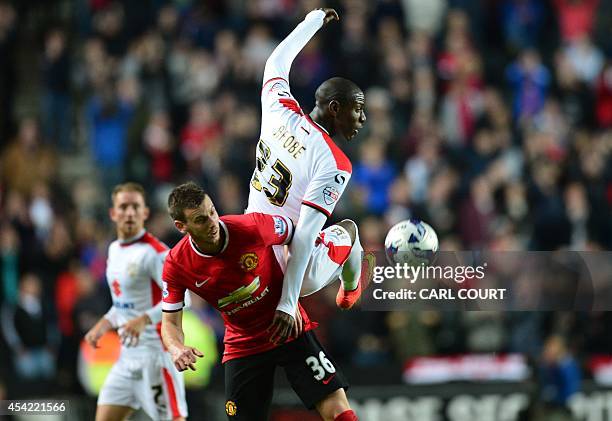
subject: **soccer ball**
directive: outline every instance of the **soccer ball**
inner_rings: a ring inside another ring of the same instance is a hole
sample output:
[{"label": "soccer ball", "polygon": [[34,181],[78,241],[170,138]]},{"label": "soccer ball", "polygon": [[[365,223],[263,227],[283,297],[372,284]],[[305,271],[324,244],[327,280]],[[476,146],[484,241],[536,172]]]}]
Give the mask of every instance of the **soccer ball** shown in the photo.
[{"label": "soccer ball", "polygon": [[402,221],[393,226],[387,234],[385,241],[385,254],[390,264],[394,265],[398,263],[402,265],[406,264],[410,266],[414,266],[433,263],[439,245],[437,235],[433,228],[426,223],[416,219],[412,219]]}]

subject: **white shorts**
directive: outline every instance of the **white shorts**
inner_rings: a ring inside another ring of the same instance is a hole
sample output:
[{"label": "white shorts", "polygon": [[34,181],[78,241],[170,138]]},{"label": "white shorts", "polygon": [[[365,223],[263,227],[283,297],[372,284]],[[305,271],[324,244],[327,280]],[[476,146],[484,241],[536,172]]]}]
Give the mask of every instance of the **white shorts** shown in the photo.
[{"label": "white shorts", "polygon": [[[348,258],[352,247],[352,241],[346,229],[338,225],[333,225],[320,232],[315,242],[315,246],[307,266],[300,294],[302,297],[310,295],[320,290],[338,278],[342,271],[342,267]],[[286,268],[286,258],[284,246],[274,246],[276,256],[284,272]]]},{"label": "white shorts", "polygon": [[99,405],[114,405],[131,407],[136,410],[141,408],[153,420],[171,420],[175,418],[187,416],[187,408],[183,375],[175,368],[170,356],[167,352],[152,352],[147,351],[137,355],[122,353],[120,357],[109,373],[100,392],[97,403]]}]

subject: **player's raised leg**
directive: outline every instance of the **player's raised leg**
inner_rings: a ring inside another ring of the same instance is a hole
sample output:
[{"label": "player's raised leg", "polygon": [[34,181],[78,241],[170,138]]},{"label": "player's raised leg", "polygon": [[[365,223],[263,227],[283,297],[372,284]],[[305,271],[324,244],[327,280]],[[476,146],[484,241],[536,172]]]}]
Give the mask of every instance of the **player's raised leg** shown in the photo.
[{"label": "player's raised leg", "polygon": [[332,225],[320,232],[316,239],[313,251],[308,262],[300,293],[301,298],[315,293],[339,278],[342,272],[343,266],[347,261],[351,252],[353,245],[353,239],[345,228],[339,225]]},{"label": "player's raised leg", "polygon": [[361,295],[362,288],[361,277],[362,259],[363,249],[360,243],[359,238],[357,225],[354,221],[346,219],[337,224],[345,229],[350,235],[352,242],[351,250],[347,259],[343,266],[340,278],[340,287],[336,299],[337,306],[344,309],[348,309],[352,307]]},{"label": "player's raised leg", "polygon": [[352,221],[347,219],[329,227],[320,233],[315,243],[315,248],[310,258],[302,286],[300,296],[306,296],[314,293],[340,278],[341,283],[337,298],[337,305],[344,309],[351,308],[359,298],[361,294],[361,273],[363,248],[360,244],[357,225]]}]

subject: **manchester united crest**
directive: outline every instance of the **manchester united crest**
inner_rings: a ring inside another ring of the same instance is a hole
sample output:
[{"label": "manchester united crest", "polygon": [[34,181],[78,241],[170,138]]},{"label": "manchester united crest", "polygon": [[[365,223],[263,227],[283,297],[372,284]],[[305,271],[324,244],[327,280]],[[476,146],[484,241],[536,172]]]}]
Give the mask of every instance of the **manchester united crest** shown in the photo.
[{"label": "manchester united crest", "polygon": [[255,253],[251,252],[242,255],[239,262],[242,269],[246,272],[247,272],[251,271],[257,267],[258,263],[258,257]]},{"label": "manchester united crest", "polygon": [[229,400],[226,402],[225,409],[228,416],[235,416],[237,412],[237,407],[234,401]]}]

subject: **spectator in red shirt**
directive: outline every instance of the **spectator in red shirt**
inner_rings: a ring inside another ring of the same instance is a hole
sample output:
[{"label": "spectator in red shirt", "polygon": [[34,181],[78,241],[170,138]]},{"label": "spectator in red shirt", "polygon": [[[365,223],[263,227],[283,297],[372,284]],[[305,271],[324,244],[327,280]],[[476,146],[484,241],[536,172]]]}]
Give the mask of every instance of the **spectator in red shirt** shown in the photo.
[{"label": "spectator in red shirt", "polygon": [[596,9],[600,0],[554,0],[553,4],[556,9],[560,31],[563,41],[568,42],[573,40],[582,35],[591,33]]},{"label": "spectator in red shirt", "polygon": [[596,90],[596,99],[595,104],[597,120],[600,127],[604,128],[608,128],[612,127],[612,63],[608,62],[603,71],[597,79]]}]

